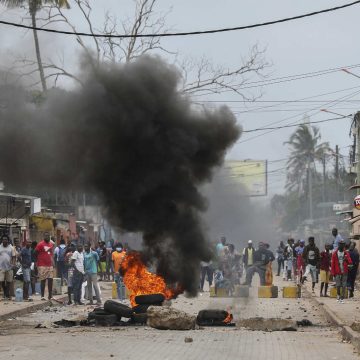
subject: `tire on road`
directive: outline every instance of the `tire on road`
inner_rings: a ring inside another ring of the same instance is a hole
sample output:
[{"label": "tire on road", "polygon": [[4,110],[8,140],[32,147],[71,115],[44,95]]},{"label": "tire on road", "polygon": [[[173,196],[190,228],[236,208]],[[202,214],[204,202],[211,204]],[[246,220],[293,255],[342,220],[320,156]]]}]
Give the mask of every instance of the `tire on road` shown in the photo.
[{"label": "tire on road", "polygon": [[210,320],[215,321],[224,321],[228,315],[228,314],[226,311],[222,310],[200,310],[197,316],[197,321],[199,321],[201,322]]},{"label": "tire on road", "polygon": [[162,294],[150,294],[148,295],[139,295],[135,297],[135,300],[136,304],[141,305],[152,305],[161,303],[165,300],[165,296]]},{"label": "tire on road", "polygon": [[115,325],[118,321],[118,316],[114,314],[110,314],[104,315],[100,314],[96,314],[94,315],[95,325],[100,326],[111,326]]},{"label": "tire on road", "polygon": [[134,323],[145,324],[147,321],[147,317],[148,319],[147,313],[134,313],[132,317],[133,318],[131,318]]},{"label": "tire on road", "polygon": [[125,305],[115,301],[111,300],[107,300],[104,305],[104,310],[109,313],[117,315],[118,317],[131,318],[133,311],[131,308]]},{"label": "tire on road", "polygon": [[94,311],[89,313],[88,316],[88,320],[92,320],[96,318],[94,317],[97,315],[107,316],[105,315],[110,315],[112,314],[108,312],[103,309],[95,309]]},{"label": "tire on road", "polygon": [[134,309],[132,309],[135,314],[147,313],[146,312],[149,306],[150,306],[152,305],[144,304],[142,305],[138,305],[134,307],[132,308]]}]

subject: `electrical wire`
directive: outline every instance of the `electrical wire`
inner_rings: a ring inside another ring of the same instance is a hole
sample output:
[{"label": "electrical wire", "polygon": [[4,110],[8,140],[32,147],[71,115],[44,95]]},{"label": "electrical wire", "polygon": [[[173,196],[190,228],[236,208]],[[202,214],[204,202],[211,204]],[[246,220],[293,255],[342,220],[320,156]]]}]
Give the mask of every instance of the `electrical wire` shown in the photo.
[{"label": "electrical wire", "polygon": [[[321,108],[328,105],[332,103],[336,104],[340,102],[344,99],[348,99],[355,96],[360,93],[360,90],[357,91],[352,93],[341,97],[339,99],[332,101],[328,103],[322,104]],[[278,129],[272,129],[262,134],[251,137],[250,138],[238,141],[237,144],[239,144],[247,142],[259,137],[265,136],[266,135],[277,130]],[[269,124],[269,125],[273,125],[301,116],[307,115],[307,112],[304,112],[297,115],[294,115],[278,121]],[[321,112],[318,107],[317,107],[312,110],[319,110],[313,114],[311,115],[315,115]],[[298,122],[301,120],[297,120],[293,123],[289,124],[286,125],[290,125],[297,124],[298,126]],[[330,108],[335,105],[329,105]]]},{"label": "electrical wire", "polygon": [[[289,125],[285,125],[276,127],[265,127],[253,129],[245,130],[242,131],[245,133],[249,133],[253,132],[271,130],[275,130],[279,129],[295,127],[299,126],[299,124],[287,124]],[[346,119],[349,117],[344,116],[342,117],[340,117],[327,119],[316,121],[312,121],[305,123],[308,124],[316,124],[321,123],[338,120],[342,119]]]},{"label": "electrical wire", "polygon": [[236,31],[261,27],[297,20],[317,15],[336,11],[360,4],[360,0],[334,7],[290,17],[270,21],[248,25],[226,28],[214,29],[201,31],[179,32],[171,32],[155,34],[109,34],[91,33],[59,30],[47,28],[37,27],[0,20],[0,24],[21,28],[45,32],[67,35],[72,35],[88,37],[103,38],[137,38],[160,37],[167,37],[201,35],[219,33]]}]

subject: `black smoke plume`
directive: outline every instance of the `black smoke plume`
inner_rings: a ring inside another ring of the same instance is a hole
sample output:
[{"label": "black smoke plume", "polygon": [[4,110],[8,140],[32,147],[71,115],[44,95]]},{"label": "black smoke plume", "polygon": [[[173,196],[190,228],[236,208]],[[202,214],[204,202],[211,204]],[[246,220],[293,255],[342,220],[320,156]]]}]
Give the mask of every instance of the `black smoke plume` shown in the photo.
[{"label": "black smoke plume", "polygon": [[83,64],[82,87],[74,91],[51,90],[42,105],[35,105],[29,102],[27,92],[19,88],[2,87],[0,95],[0,178],[5,184],[19,189],[30,185],[39,187],[46,186],[67,190],[84,190],[96,193],[101,200],[107,217],[112,225],[127,231],[143,233],[145,253],[148,259],[156,261],[158,272],[170,283],[178,282],[191,294],[195,294],[198,284],[198,273],[199,261],[211,259],[211,255],[199,214],[206,209],[206,199],[200,194],[198,187],[211,179],[214,168],[222,164],[226,151],[238,138],[241,132],[232,113],[225,106],[215,110],[195,109],[191,101],[178,91],[180,76],[176,69],[158,58],[144,57],[132,63],[123,65],[103,64],[95,70],[89,65]]}]

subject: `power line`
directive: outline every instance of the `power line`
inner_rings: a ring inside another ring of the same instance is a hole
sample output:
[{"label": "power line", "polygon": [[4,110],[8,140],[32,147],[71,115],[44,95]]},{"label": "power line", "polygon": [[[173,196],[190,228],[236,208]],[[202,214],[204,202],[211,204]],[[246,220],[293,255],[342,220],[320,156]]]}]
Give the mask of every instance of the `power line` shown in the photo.
[{"label": "power line", "polygon": [[[316,98],[328,95],[330,95],[346,91],[355,89],[359,89],[360,86],[356,86],[348,88],[347,88],[330,92],[314,95],[299,99],[289,101],[285,100],[279,103],[271,104],[273,105],[261,106],[257,108],[251,110],[253,110],[257,109],[258,110],[271,108],[280,106],[289,102],[294,102],[307,100]],[[241,100],[236,101],[228,100],[205,100],[201,101],[197,101],[194,103],[198,104],[202,102],[207,103],[216,102],[216,103],[220,102],[224,103],[225,102],[244,102]],[[335,101],[337,100],[318,100],[323,104],[320,106],[324,106],[324,101],[326,105]],[[348,101],[347,99],[343,97],[341,102]]]},{"label": "power line", "polygon": [[[286,128],[295,127],[299,126],[299,124],[287,124],[289,125],[285,125],[276,127],[265,127],[253,129],[245,130],[243,130],[244,133],[257,132],[257,131],[274,130]],[[317,121],[312,121],[305,123],[308,124],[314,124],[326,122],[333,121],[341,119],[346,119],[348,118],[344,116],[342,117],[333,118]]]},{"label": "power line", "polygon": [[107,34],[93,33],[79,32],[60,30],[38,27],[37,27],[0,20],[0,24],[21,28],[65,35],[74,35],[87,37],[106,38],[137,38],[160,37],[166,37],[198,35],[210,34],[228,32],[256,28],[292,21],[330,12],[332,12],[359,4],[360,4],[360,0],[359,0],[339,6],[325,9],[304,14],[275,20],[266,22],[249,25],[233,27],[200,31],[180,32],[173,32],[154,34]]},{"label": "power line", "polygon": [[[355,96],[360,93],[360,90],[344,96],[343,96],[336,100],[334,100],[328,103],[323,104],[321,105],[326,106],[332,103],[336,104],[340,102],[344,99],[348,99]],[[251,137],[237,142],[239,144],[247,142],[259,137],[261,137],[272,132],[276,131],[278,129],[274,129],[266,132],[262,134]],[[306,115],[307,113],[308,112],[304,112],[297,115],[291,116],[286,118],[269,124],[270,125],[272,125],[286,121],[302,115]],[[289,125],[298,124],[299,119],[294,122],[296,123],[287,124]],[[319,110],[312,115],[314,115],[321,112]],[[317,107],[313,109],[314,111],[320,108],[318,107]],[[331,107],[335,105],[331,105],[327,107]]]}]

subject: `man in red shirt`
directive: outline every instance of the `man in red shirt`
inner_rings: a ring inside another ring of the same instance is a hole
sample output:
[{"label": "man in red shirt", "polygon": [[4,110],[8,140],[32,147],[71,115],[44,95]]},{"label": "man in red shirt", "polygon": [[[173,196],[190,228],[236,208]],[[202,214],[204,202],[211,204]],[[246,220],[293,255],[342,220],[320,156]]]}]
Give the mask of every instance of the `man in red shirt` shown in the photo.
[{"label": "man in red shirt", "polygon": [[52,297],[53,275],[54,270],[53,255],[53,245],[50,240],[50,235],[47,231],[44,234],[44,240],[37,245],[35,249],[37,257],[37,263],[38,273],[39,279],[41,283],[41,299],[45,300],[45,291],[46,279],[48,284],[48,299],[50,300]]},{"label": "man in red shirt", "polygon": [[337,290],[337,301],[343,304],[344,300],[345,289],[347,285],[347,277],[349,269],[352,265],[352,261],[348,251],[345,248],[345,242],[342,238],[338,244],[338,248],[334,251],[332,255],[331,268],[331,274],[335,277]]}]

